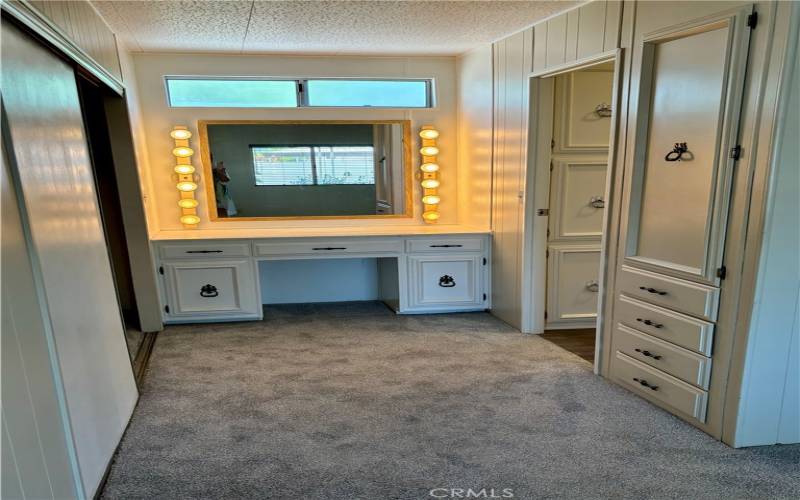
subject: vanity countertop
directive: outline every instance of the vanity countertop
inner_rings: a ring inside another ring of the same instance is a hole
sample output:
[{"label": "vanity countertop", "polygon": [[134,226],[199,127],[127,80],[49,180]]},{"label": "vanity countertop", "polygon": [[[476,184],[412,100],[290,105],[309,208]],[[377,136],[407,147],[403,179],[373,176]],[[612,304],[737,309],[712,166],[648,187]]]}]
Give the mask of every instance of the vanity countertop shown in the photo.
[{"label": "vanity countertop", "polygon": [[160,231],[150,235],[150,241],[210,240],[217,239],[251,239],[274,238],[341,237],[378,236],[415,236],[438,235],[491,234],[491,229],[473,226],[461,225],[427,225],[425,226],[383,226],[291,227],[263,229],[244,228],[228,229],[189,229]]}]

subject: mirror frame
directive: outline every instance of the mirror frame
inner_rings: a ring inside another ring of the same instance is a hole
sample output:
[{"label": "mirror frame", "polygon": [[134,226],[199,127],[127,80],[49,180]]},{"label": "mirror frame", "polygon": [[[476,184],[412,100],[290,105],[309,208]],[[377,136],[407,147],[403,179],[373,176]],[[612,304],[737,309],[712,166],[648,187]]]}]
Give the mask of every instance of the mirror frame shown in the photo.
[{"label": "mirror frame", "polygon": [[[413,218],[413,193],[414,188],[413,179],[411,121],[407,120],[198,120],[197,124],[199,136],[202,171],[201,181],[204,186],[208,216],[208,220],[212,222],[225,222],[293,220],[351,219],[380,219]],[[404,198],[404,212],[397,214],[343,215],[289,216],[239,217],[219,217],[216,208],[215,196],[208,132],[208,125],[267,125],[324,124],[328,125],[332,124],[393,125],[399,124],[403,126]]]}]

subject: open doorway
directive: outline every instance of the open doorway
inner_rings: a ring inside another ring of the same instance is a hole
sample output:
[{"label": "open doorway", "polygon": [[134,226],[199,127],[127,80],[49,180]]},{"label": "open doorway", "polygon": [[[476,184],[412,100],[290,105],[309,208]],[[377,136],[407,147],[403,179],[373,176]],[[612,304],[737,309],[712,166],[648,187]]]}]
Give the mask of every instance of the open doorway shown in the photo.
[{"label": "open doorway", "polygon": [[531,81],[531,135],[530,140],[528,210],[530,252],[526,253],[531,275],[530,304],[526,331],[536,333],[593,363],[596,351],[598,316],[602,302],[604,259],[604,233],[607,223],[606,210],[613,153],[611,147],[615,120],[614,111],[616,71],[616,59],[613,53],[592,62],[533,77]]}]

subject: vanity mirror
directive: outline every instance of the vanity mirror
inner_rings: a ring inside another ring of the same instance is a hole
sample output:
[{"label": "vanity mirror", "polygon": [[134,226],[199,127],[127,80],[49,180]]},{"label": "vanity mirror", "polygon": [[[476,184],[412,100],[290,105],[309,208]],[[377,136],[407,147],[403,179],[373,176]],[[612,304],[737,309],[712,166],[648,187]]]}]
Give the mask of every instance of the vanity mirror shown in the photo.
[{"label": "vanity mirror", "polygon": [[328,218],[411,217],[412,209],[411,153],[410,122],[402,120],[379,121],[198,121],[206,194],[215,206],[210,207],[210,220],[255,220],[281,218]]}]

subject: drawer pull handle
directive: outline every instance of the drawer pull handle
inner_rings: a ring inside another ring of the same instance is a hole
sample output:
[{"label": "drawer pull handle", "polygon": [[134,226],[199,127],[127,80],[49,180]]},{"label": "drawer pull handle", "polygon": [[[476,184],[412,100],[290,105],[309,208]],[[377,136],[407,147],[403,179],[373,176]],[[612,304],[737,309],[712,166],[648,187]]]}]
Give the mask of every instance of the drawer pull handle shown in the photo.
[{"label": "drawer pull handle", "polygon": [[463,246],[464,245],[458,244],[437,244],[435,245],[430,245],[431,248],[459,248]]},{"label": "drawer pull handle", "polygon": [[585,283],[585,288],[591,292],[598,292],[599,290],[599,285],[597,281],[595,280],[590,280]]},{"label": "drawer pull handle", "polygon": [[636,348],[635,351],[641,354],[646,357],[650,357],[654,359],[655,360],[659,360],[663,357],[659,355],[655,355],[647,350],[643,350]]},{"label": "drawer pull handle", "polygon": [[[679,143],[675,143],[673,149],[665,155],[665,161],[672,162],[678,161],[682,161],[684,154],[689,152],[688,147],[686,142]],[[690,155],[690,160],[692,157]]]},{"label": "drawer pull handle", "polygon": [[346,250],[346,247],[314,247],[316,248],[312,248],[312,250],[316,251],[325,250],[323,251],[340,250]]},{"label": "drawer pull handle", "polygon": [[442,287],[448,288],[449,287],[455,287],[456,285],[455,281],[453,277],[448,275],[444,275],[439,278],[439,286]]},{"label": "drawer pull handle", "polygon": [[651,287],[647,287],[641,286],[638,289],[646,291],[653,294],[664,295],[668,294],[667,293],[666,291],[661,291]]},{"label": "drawer pull handle", "polygon": [[207,284],[201,287],[200,296],[208,298],[217,297],[219,294],[218,289],[214,286],[210,284]]},{"label": "drawer pull handle", "polygon": [[649,384],[646,380],[637,378],[634,377],[633,380],[643,386],[655,391],[659,388],[656,386]]},{"label": "drawer pull handle", "polygon": [[605,203],[604,199],[600,196],[592,196],[589,202],[589,206],[590,206],[594,208],[603,208],[605,207]]},{"label": "drawer pull handle", "polygon": [[216,253],[223,253],[223,250],[188,250],[190,251],[186,251],[186,253],[191,254],[197,253],[201,254]]},{"label": "drawer pull handle", "polygon": [[664,325],[652,321],[648,319],[636,318],[636,321],[640,322],[648,326],[651,326],[658,329],[662,328]]}]

